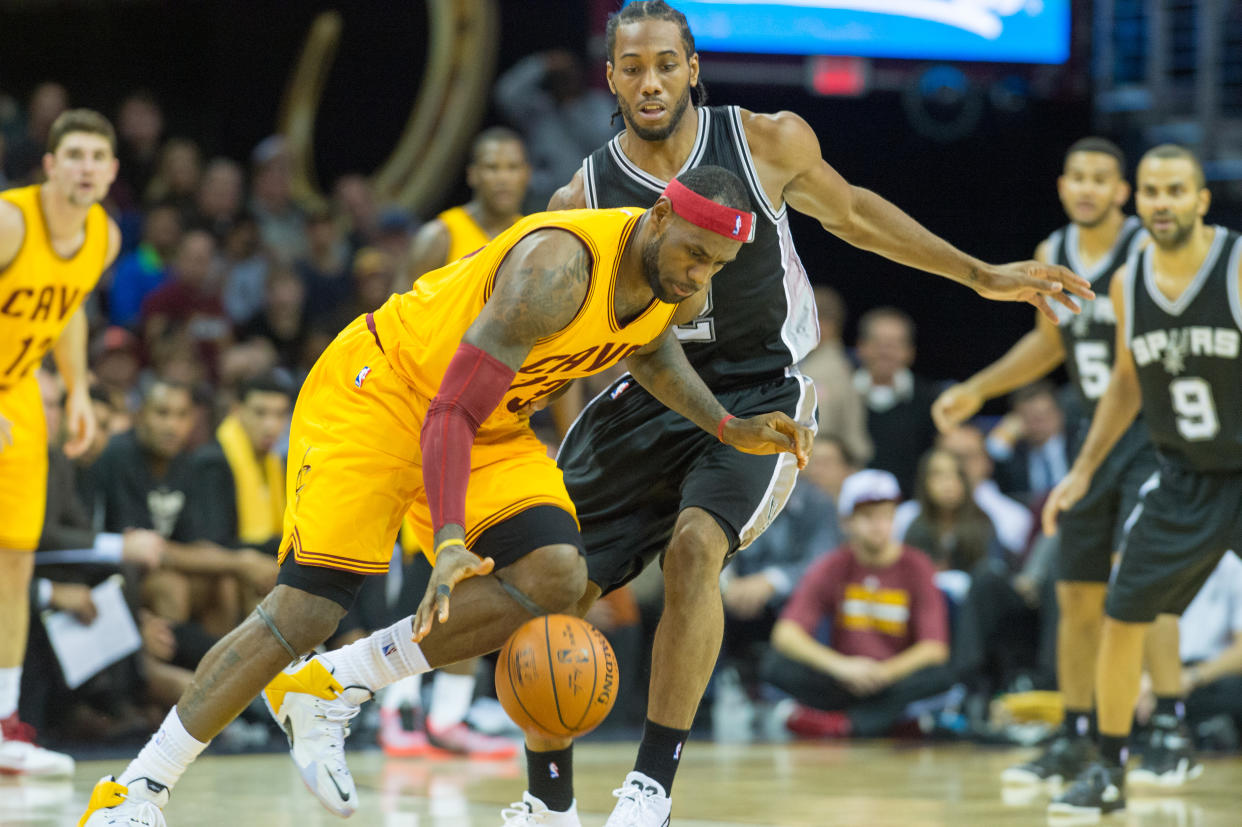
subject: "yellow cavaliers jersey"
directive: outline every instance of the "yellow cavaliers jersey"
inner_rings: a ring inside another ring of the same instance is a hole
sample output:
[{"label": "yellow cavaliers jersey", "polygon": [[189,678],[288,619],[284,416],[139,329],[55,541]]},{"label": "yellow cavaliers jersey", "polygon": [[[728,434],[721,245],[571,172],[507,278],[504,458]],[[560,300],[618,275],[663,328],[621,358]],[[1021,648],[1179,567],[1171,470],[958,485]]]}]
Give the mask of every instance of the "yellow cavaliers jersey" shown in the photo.
[{"label": "yellow cavaliers jersey", "polygon": [[529,403],[550,394],[569,381],[603,371],[658,337],[671,321],[677,306],[654,299],[632,322],[621,326],[615,317],[614,294],[620,255],[644,210],[636,208],[600,210],[580,210],[533,214],[520,220],[477,253],[422,276],[408,293],[393,295],[374,315],[375,329],[394,370],[421,395],[432,400],[465,333],[491,294],[497,270],[508,253],[522,238],[540,229],[557,228],[569,231],[584,242],[591,255],[592,269],[587,295],[575,318],[562,330],[539,341],[528,356],[498,408],[480,428],[480,438],[489,430],[511,428],[518,420],[515,413]]},{"label": "yellow cavaliers jersey", "polygon": [[446,210],[436,217],[444,223],[449,233],[449,246],[445,262],[451,263],[484,246],[491,240],[465,208],[459,206]]},{"label": "yellow cavaliers jersey", "polygon": [[103,270],[108,246],[108,218],[103,208],[96,203],[88,212],[83,243],[74,256],[67,259],[60,257],[52,248],[39,199],[39,185],[0,192],[0,197],[22,210],[25,228],[24,240],[15,259],[0,272],[0,390],[4,390],[31,373],[58,338],[72,315],[93,289]]}]

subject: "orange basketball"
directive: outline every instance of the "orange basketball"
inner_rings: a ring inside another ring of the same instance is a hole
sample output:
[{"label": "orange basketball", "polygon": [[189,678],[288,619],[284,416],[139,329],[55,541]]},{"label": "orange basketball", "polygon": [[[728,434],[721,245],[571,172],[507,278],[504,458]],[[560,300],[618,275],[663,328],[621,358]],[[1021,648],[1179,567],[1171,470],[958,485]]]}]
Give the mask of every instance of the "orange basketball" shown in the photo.
[{"label": "orange basketball", "polygon": [[510,718],[524,730],[552,738],[576,737],[589,732],[601,723],[613,706],[618,688],[618,667],[613,651],[602,633],[586,621],[569,615],[553,614],[532,619],[521,626],[501,649],[495,677],[497,696]]}]

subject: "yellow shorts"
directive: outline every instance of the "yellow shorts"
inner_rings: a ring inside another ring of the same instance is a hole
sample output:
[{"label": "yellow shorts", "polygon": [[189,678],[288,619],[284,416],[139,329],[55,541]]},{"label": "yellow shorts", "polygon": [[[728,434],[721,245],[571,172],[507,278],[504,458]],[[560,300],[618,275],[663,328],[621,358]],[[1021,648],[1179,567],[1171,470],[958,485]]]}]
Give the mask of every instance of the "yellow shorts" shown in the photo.
[{"label": "yellow shorts", "polygon": [[48,466],[46,423],[38,381],[33,373],[7,390],[0,392],[0,414],[12,423],[13,444],[0,451],[0,549],[32,551],[37,547],[43,526],[45,512]]},{"label": "yellow shorts", "polygon": [[[339,334],[313,367],[298,396],[291,424],[286,507],[280,561],[291,551],[298,563],[368,574],[387,572],[398,532],[407,513],[417,541],[425,551],[432,548],[432,531],[422,478],[420,431],[429,403],[395,374],[362,316]],[[553,505],[577,517],[559,469],[529,427],[523,425],[503,434],[482,434],[473,446],[466,509],[467,545],[472,545],[483,531],[535,505]]]}]

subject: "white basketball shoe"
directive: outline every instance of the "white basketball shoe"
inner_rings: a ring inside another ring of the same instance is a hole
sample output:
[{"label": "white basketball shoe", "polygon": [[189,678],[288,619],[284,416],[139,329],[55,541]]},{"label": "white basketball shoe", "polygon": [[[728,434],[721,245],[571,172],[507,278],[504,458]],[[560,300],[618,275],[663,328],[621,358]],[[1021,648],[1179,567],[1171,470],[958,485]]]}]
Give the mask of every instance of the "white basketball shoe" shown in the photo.
[{"label": "white basketball shoe", "polygon": [[333,676],[333,666],[325,659],[315,654],[287,666],[263,691],[263,698],[272,716],[288,736],[291,756],[306,786],[330,812],[343,818],[351,816],[357,808],[357,789],[344,757],[344,742],[349,733],[349,721],[357,715],[363,702],[370,699],[372,693],[364,687],[343,687]]},{"label": "white basketball shoe", "polygon": [[603,827],[668,827],[671,819],[671,799],[659,783],[642,773],[632,771],[626,777],[623,786],[613,791],[613,795],[620,799]]},{"label": "white basketball shoe", "polygon": [[551,811],[540,799],[533,796],[528,791],[523,793],[522,801],[511,804],[509,808],[502,810],[503,827],[582,827],[578,816],[575,800],[567,812]]},{"label": "white basketball shoe", "polygon": [[74,774],[74,760],[68,755],[43,748],[34,743],[35,730],[18,719],[17,714],[13,714],[0,721],[0,774],[39,777],[68,777]]},{"label": "white basketball shoe", "polygon": [[[169,795],[166,787],[155,785],[158,789],[152,789],[151,785],[147,784],[149,797],[133,795],[128,788],[109,776],[100,780],[93,790],[84,814],[77,827],[167,827],[161,810],[168,803]],[[146,780],[139,778],[137,784]]]}]

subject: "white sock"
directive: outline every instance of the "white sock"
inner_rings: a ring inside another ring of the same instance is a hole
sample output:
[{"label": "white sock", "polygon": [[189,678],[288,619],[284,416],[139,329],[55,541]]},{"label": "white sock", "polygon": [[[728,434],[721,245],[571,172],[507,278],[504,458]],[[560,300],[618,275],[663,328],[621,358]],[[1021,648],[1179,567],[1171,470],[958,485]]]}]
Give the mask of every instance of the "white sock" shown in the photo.
[{"label": "white sock", "polygon": [[343,687],[357,686],[365,688],[373,693],[405,677],[430,671],[430,667],[419,646],[412,641],[412,616],[408,616],[393,625],[346,646],[323,655],[334,667],[334,675]]},{"label": "white sock", "polygon": [[17,711],[22,673],[22,666],[0,668],[0,719],[8,718]]},{"label": "white sock", "polygon": [[458,675],[440,671],[436,673],[433,680],[432,694],[427,715],[428,725],[437,731],[442,732],[462,722],[468,713],[477,679],[472,675]]},{"label": "white sock", "polygon": [[[171,790],[190,764],[208,745],[196,739],[186,731],[175,706],[169,713],[160,728],[151,738],[138,755],[118,778],[118,782],[128,787],[138,779],[147,778]],[[147,788],[145,784],[139,784],[132,792],[142,797]]]},{"label": "white sock", "polygon": [[380,699],[381,710],[397,710],[404,705],[416,708],[421,706],[420,698],[422,678],[421,674],[402,679],[390,685],[383,693]]}]

